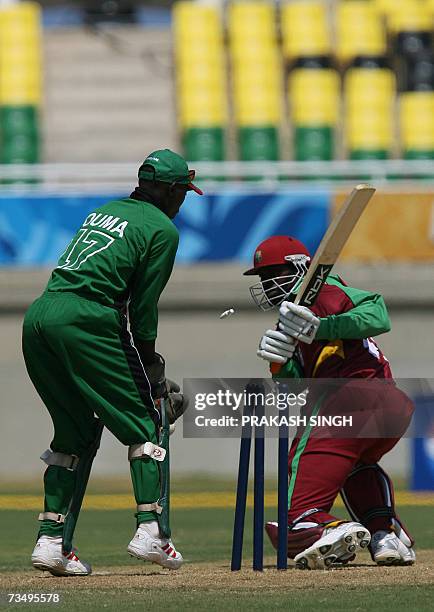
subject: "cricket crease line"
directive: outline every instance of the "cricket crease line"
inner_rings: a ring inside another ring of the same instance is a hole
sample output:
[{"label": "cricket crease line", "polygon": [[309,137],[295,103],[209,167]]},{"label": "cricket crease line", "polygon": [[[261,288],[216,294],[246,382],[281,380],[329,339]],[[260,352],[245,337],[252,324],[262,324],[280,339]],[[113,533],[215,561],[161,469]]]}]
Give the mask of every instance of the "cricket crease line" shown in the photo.
[{"label": "cricket crease line", "polygon": [[[171,495],[171,508],[176,509],[203,509],[212,508],[221,509],[228,508],[233,509],[235,505],[235,494],[231,492],[221,492],[181,493]],[[130,510],[135,508],[134,497],[129,494],[89,494],[85,497],[83,507],[90,510]],[[42,492],[41,495],[0,494],[0,510],[40,510],[43,503]],[[434,506],[434,493],[419,493],[400,491],[395,494],[396,505],[427,506]],[[264,504],[266,508],[277,507],[277,493],[266,493],[264,499]],[[253,494],[248,494],[247,507],[253,508]],[[343,501],[339,498],[335,502],[335,507],[343,507]]]}]

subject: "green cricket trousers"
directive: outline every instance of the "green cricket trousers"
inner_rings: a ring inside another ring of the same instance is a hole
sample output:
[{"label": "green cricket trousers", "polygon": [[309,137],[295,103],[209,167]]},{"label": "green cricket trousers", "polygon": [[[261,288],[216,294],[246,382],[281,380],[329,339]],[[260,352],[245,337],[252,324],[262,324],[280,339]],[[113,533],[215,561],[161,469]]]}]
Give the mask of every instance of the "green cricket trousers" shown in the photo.
[{"label": "green cricket trousers", "polygon": [[[126,318],[117,310],[68,292],[46,292],[31,305],[26,314],[23,326],[23,353],[28,373],[37,391],[48,410],[53,421],[54,435],[50,446],[52,451],[80,457],[94,442],[98,423],[95,414],[121,443],[127,446],[149,442],[157,444],[158,415],[151,399],[149,384],[127,328]],[[58,465],[49,465],[44,476],[44,511],[65,515],[73,497],[76,473]],[[129,462],[136,504],[153,504],[158,500],[160,493],[160,478],[158,466],[153,458],[144,456]],[[63,525],[46,519],[41,522],[40,535],[62,535]],[[157,519],[157,514],[152,511],[137,512],[137,523]]]}]

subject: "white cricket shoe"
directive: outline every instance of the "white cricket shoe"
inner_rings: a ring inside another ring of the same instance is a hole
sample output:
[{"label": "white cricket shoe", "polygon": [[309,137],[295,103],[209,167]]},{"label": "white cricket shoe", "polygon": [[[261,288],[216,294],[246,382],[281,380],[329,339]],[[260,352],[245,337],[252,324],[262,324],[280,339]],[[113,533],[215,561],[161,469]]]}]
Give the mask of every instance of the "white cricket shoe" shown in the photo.
[{"label": "white cricket shoe", "polygon": [[356,522],[345,522],[333,527],[326,527],[322,535],[315,543],[295,557],[296,569],[324,569],[329,567],[335,563],[344,563],[353,558],[358,548],[365,548],[369,545],[370,539],[370,534],[368,530],[360,524]]},{"label": "white cricket shoe", "polygon": [[388,566],[397,565],[410,565],[414,564],[416,557],[415,553],[412,547],[404,544],[395,533],[382,530],[374,533],[371,540],[370,550],[373,560],[379,565],[384,565]]},{"label": "white cricket shoe", "polygon": [[90,564],[80,561],[76,553],[76,549],[73,549],[69,554],[64,554],[62,544],[62,536],[55,537],[43,535],[37,541],[31,557],[32,564],[35,568],[43,571],[47,571],[56,576],[79,576],[88,575],[92,572]]},{"label": "white cricket shoe", "polygon": [[133,538],[130,542],[127,548],[130,555],[142,560],[158,564],[166,568],[176,570],[183,564],[183,557],[176,549],[171,539],[161,538],[157,521],[151,521],[140,524]]}]

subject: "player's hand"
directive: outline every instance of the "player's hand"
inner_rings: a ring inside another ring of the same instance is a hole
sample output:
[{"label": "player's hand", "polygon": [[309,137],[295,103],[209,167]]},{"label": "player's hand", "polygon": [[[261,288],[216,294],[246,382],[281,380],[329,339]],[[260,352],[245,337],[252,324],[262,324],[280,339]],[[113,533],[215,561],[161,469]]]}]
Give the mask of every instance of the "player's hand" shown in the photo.
[{"label": "player's hand", "polygon": [[[169,422],[171,425],[181,416],[182,416],[187,409],[189,404],[189,400],[184,394],[177,392],[169,392],[167,402],[167,413]],[[179,386],[177,385],[178,390],[179,392]]]},{"label": "player's hand", "polygon": [[[188,398],[183,394],[179,392],[168,391],[168,393],[161,398],[154,400],[155,405],[161,413],[161,402],[164,398],[166,413],[170,426],[172,426],[179,417],[187,410],[189,403]],[[167,388],[179,391],[181,387],[172,381],[167,380],[168,385]]]},{"label": "player's hand", "polygon": [[285,301],[280,305],[278,328],[296,340],[309,344],[313,342],[320,324],[320,319],[314,315],[312,311],[305,307],[296,305],[291,302]]},{"label": "player's hand", "polygon": [[257,351],[257,356],[272,363],[284,364],[293,356],[296,346],[296,341],[287,334],[277,330],[267,330],[260,340],[259,347]]}]

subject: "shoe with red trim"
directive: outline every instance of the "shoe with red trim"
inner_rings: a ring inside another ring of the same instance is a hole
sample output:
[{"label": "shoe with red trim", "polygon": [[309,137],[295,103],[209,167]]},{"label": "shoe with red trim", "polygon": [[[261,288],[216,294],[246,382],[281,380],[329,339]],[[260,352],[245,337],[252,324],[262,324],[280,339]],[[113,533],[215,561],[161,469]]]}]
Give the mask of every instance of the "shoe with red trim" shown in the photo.
[{"label": "shoe with red trim", "polygon": [[133,538],[127,548],[130,555],[142,560],[158,564],[166,568],[176,570],[183,564],[183,557],[176,549],[171,539],[161,538],[157,521],[151,521],[140,524]]},{"label": "shoe with red trim", "polygon": [[62,538],[43,535],[37,541],[31,557],[32,565],[37,569],[44,571],[48,571],[55,576],[80,576],[92,574],[91,566],[78,558],[76,548],[66,555],[62,548]]}]

